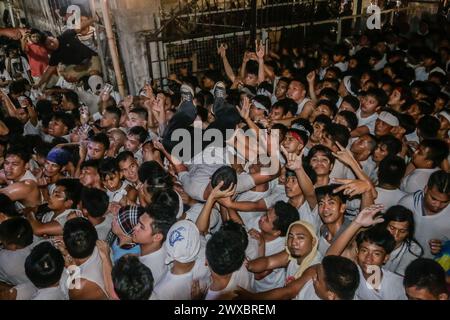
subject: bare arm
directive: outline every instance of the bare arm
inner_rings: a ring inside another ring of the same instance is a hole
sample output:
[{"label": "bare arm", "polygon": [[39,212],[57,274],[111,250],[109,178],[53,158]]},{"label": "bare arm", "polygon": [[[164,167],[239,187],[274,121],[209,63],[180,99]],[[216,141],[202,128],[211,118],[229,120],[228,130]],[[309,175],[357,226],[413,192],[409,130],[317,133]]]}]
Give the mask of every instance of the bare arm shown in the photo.
[{"label": "bare arm", "polygon": [[227,45],[223,44],[222,43],[218,49],[218,53],[220,56],[222,60],[224,66],[224,70],[227,76],[230,80],[232,82],[234,82],[236,78],[236,77],[230,64],[226,55]]},{"label": "bare arm", "polygon": [[289,257],[286,251],[283,251],[276,254],[269,256],[265,257],[261,257],[251,261],[249,261],[247,268],[249,272],[255,273],[264,272],[262,271],[277,269],[275,268],[287,267],[289,261]]},{"label": "bare arm", "polygon": [[373,206],[366,208],[360,212],[356,218],[352,222],[349,227],[347,227],[331,245],[327,250],[326,255],[335,255],[340,256],[344,251],[347,246],[351,240],[361,228],[371,226],[384,221],[384,219],[380,217],[375,217],[377,213],[383,209],[383,205],[373,205]]},{"label": "bare arm", "polygon": [[360,126],[355,129],[351,132],[351,137],[359,137],[361,136],[369,133],[369,129],[368,127],[364,125],[365,126]]},{"label": "bare arm", "polygon": [[49,65],[42,76],[41,77],[40,81],[35,86],[39,88],[47,84],[53,74],[56,74],[57,70],[57,66],[51,66]]},{"label": "bare arm", "polygon": [[244,300],[250,299],[255,300],[290,300],[296,297],[301,290],[307,282],[313,278],[314,274],[317,274],[316,267],[318,266],[312,266],[306,270],[301,277],[290,282],[284,287],[258,293],[250,293],[246,291],[241,288],[236,293],[238,294],[238,298]]}]

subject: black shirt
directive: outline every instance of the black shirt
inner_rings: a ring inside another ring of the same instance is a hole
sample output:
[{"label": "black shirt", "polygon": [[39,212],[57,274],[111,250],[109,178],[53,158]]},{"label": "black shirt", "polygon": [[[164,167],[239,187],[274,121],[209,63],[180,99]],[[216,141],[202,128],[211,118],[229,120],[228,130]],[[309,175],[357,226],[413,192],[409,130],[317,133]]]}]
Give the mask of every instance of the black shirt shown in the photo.
[{"label": "black shirt", "polygon": [[58,37],[59,44],[59,48],[50,54],[49,66],[56,66],[60,63],[67,65],[78,65],[87,63],[91,57],[98,54],[86,46],[79,40],[75,31],[71,29],[66,31]]}]

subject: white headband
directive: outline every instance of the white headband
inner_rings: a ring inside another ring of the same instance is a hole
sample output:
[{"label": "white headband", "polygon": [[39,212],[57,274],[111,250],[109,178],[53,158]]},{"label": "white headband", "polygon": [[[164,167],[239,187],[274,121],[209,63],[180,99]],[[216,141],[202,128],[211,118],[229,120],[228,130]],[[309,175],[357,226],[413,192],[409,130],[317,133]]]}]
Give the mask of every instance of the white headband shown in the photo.
[{"label": "white headband", "polygon": [[352,91],[351,86],[351,76],[347,76],[343,78],[343,82],[346,89],[352,96],[357,96],[357,94],[356,93]]}]

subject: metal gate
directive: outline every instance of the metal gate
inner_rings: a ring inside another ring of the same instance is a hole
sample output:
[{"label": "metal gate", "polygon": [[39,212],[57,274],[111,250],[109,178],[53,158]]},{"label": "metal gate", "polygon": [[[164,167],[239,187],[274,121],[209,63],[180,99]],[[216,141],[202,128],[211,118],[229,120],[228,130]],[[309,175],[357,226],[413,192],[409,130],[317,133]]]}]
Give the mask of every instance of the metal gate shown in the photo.
[{"label": "metal gate", "polygon": [[[197,75],[209,69],[221,69],[222,64],[216,50],[220,43],[228,43],[227,55],[228,59],[233,68],[239,67],[245,48],[254,51],[254,40],[258,38],[264,41],[267,49],[276,51],[283,48],[290,49],[305,45],[315,45],[320,41],[332,44],[353,33],[363,32],[365,28],[366,14],[353,15],[353,8],[344,7],[342,4],[353,1],[299,0],[179,0],[178,6],[169,13],[162,11],[159,16],[154,16],[154,30],[143,33],[146,45],[149,73],[160,88],[167,88],[167,76],[178,71],[180,67],[187,67],[192,74]],[[384,1],[385,5],[382,12],[382,22],[392,24],[399,12],[408,10],[411,1]],[[352,2],[362,13],[361,0]]]}]

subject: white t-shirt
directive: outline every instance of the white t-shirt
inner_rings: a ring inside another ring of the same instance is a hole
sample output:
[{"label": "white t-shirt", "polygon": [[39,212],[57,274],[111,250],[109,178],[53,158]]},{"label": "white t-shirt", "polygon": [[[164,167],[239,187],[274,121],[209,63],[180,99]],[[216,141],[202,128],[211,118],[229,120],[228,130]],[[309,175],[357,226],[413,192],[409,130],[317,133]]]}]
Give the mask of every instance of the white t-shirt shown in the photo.
[{"label": "white t-shirt", "polygon": [[167,271],[169,267],[165,264],[165,260],[167,255],[164,244],[160,249],[156,251],[146,255],[139,257],[140,262],[149,267],[152,273],[154,281],[155,286]]},{"label": "white t-shirt", "polygon": [[429,178],[433,172],[439,170],[437,167],[432,169],[416,169],[408,175],[403,178],[400,188],[403,191],[407,193],[413,193],[420,190],[423,190],[426,185],[427,185]]},{"label": "white t-shirt", "polygon": [[[285,268],[278,268],[271,270],[273,271],[261,280],[255,280],[253,288],[255,292],[262,292],[277,288],[283,287],[285,283],[285,279],[286,273]],[[271,241],[265,243],[265,251],[264,255],[265,257],[273,255],[285,250],[285,237],[279,237]],[[254,229],[260,232],[259,223],[258,225],[259,218],[255,218],[251,221],[250,221],[247,227],[249,229]],[[249,235],[249,242],[251,238]]]},{"label": "white t-shirt", "polygon": [[64,226],[67,221],[68,216],[73,212],[75,212],[79,215],[81,215],[81,211],[74,209],[68,209],[55,217],[54,218],[55,213],[52,211],[45,213],[42,218],[42,223],[48,223],[54,221],[58,222],[61,226],[61,227],[65,227]]},{"label": "white t-shirt", "polygon": [[60,288],[58,287],[52,287],[50,288],[37,289],[39,290],[31,297],[31,300],[66,300],[64,295]]},{"label": "white t-shirt", "polygon": [[405,271],[407,266],[413,261],[421,256],[423,251],[416,242],[412,242],[409,247],[404,241],[401,246],[397,248],[389,254],[389,259],[383,267],[385,269],[401,276],[404,276]]},{"label": "white t-shirt", "polygon": [[222,295],[232,292],[237,289],[238,286],[244,289],[251,291],[252,289],[252,285],[253,277],[251,273],[250,274],[243,264],[240,269],[234,272],[231,277],[230,280],[225,288],[219,291],[215,291],[208,289],[205,300],[215,300],[220,299]]},{"label": "white t-shirt", "polygon": [[372,134],[374,134],[376,120],[378,119],[378,114],[376,113],[373,114],[368,117],[364,118],[362,117],[361,113],[361,109],[359,109],[356,111],[356,115],[358,119],[358,127],[362,126],[366,126],[369,128],[369,132]]},{"label": "white t-shirt", "polygon": [[299,220],[305,221],[309,223],[314,227],[316,233],[317,235],[322,224],[322,222],[318,212],[318,206],[317,206],[313,209],[312,210],[308,203],[305,199],[303,204],[298,208],[299,216]]},{"label": "white t-shirt", "polygon": [[406,300],[406,296],[403,284],[403,278],[389,271],[382,268],[382,275],[379,290],[375,290],[365,279],[358,265],[358,269],[360,274],[360,283],[358,288],[356,292],[356,295],[359,300]]},{"label": "white t-shirt", "polygon": [[376,204],[383,204],[384,206],[384,211],[395,205],[398,205],[401,198],[402,199],[407,193],[398,189],[390,190],[379,187],[376,187],[376,192],[377,190],[378,195],[375,201]]},{"label": "white t-shirt", "polygon": [[[209,232],[212,233],[216,232],[219,229],[221,225],[221,216],[219,210],[215,207],[213,207],[211,212],[210,219]],[[205,204],[201,203],[197,203],[190,207],[190,208],[186,213],[186,219],[196,223],[197,220]]]},{"label": "white t-shirt", "polygon": [[96,232],[97,230],[98,239],[101,240],[105,241],[111,229],[113,218],[112,214],[108,213],[104,216],[105,218],[105,220],[101,223],[95,226]]},{"label": "white t-shirt", "polygon": [[24,265],[26,259],[30,253],[34,245],[30,245],[24,248],[12,251],[13,250],[0,249],[0,280],[7,283],[14,285],[25,283],[30,281],[26,275]]},{"label": "white t-shirt", "polygon": [[[107,296],[104,280],[103,273],[103,264],[99,253],[97,248],[94,248],[92,255],[83,263],[79,267],[79,277],[95,284],[102,290],[105,296]],[[62,275],[60,282],[60,288],[64,295],[64,299],[69,300],[69,286],[70,282],[69,275],[72,270],[65,268]]]},{"label": "white t-shirt", "polygon": [[350,167],[347,166],[338,160],[336,159],[330,175],[329,174],[330,179],[340,178],[347,179],[355,179],[355,176],[353,172]]},{"label": "white t-shirt", "polygon": [[369,156],[367,160],[359,162],[363,170],[370,179],[373,182],[377,181],[377,169],[376,164],[373,160],[371,156]]},{"label": "white t-shirt", "polygon": [[265,203],[267,208],[270,208],[274,206],[276,202],[281,201],[288,202],[289,198],[286,195],[285,190],[285,186],[280,184],[277,184],[270,194],[263,199]]},{"label": "white t-shirt", "polygon": [[429,240],[434,239],[439,239],[445,242],[450,238],[450,205],[448,205],[439,213],[432,215],[424,215],[424,195],[423,191],[418,191],[413,194],[410,194],[401,199],[399,204],[409,209],[414,213],[415,229],[415,237],[424,250],[424,258],[433,258],[429,245]]},{"label": "white t-shirt", "polygon": [[22,283],[18,285],[14,286],[14,288],[16,291],[16,300],[29,300],[37,293],[38,289],[28,280],[28,282]]},{"label": "white t-shirt", "polygon": [[[262,192],[258,192],[250,190],[247,191],[240,194],[236,197],[236,201],[239,202],[245,201],[256,202],[268,196],[275,187],[276,180],[273,180],[269,182],[267,190]],[[258,218],[265,213],[264,211],[244,212],[238,211],[238,212],[244,223],[245,224],[256,218]]]},{"label": "white t-shirt", "polygon": [[192,282],[195,280],[199,280],[201,288],[205,287],[209,282],[210,273],[209,269],[206,265],[205,261],[204,249],[201,249],[198,257],[196,258],[194,266],[190,272],[179,275],[173,274],[169,269],[164,275],[155,287],[151,299],[154,300],[191,300],[191,294]]},{"label": "white t-shirt", "polygon": [[314,288],[313,280],[311,279],[305,284],[298,294],[293,300],[321,300],[317,295]]},{"label": "white t-shirt", "polygon": [[[209,146],[193,157],[190,164],[187,165],[188,171],[182,172],[178,175],[178,179],[182,184],[184,190],[194,199],[200,201],[206,201],[203,198],[204,192],[208,185],[211,177],[215,171],[225,165],[229,165],[232,161],[230,159],[231,155],[227,148],[221,148]],[[243,173],[238,175],[236,190],[238,194],[251,189],[255,186],[253,178],[248,173]]]}]

